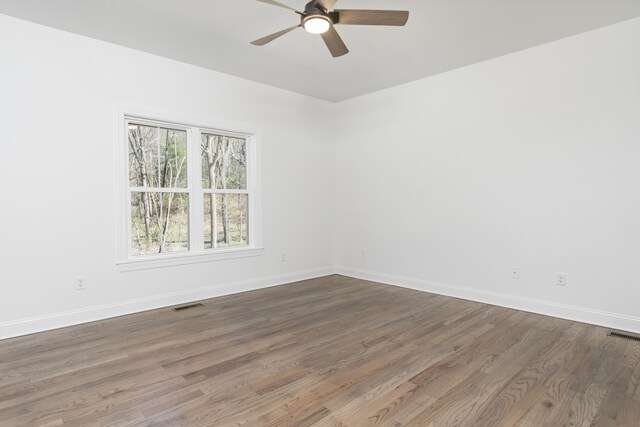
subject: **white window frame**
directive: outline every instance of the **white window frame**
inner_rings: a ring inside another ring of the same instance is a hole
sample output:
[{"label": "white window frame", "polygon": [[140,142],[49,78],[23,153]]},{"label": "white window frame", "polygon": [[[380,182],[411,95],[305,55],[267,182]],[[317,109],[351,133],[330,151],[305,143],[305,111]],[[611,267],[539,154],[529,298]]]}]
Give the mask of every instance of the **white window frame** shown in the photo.
[{"label": "white window frame", "polygon": [[[116,166],[117,192],[117,256],[116,263],[121,271],[139,270],[239,258],[258,256],[265,251],[261,244],[261,210],[258,174],[259,168],[257,132],[249,130],[237,131],[238,126],[229,127],[200,120],[186,119],[177,115],[151,113],[129,108],[116,107]],[[162,126],[187,131],[187,162],[189,210],[189,251],[181,252],[133,256],[131,249],[131,192],[133,187],[129,187],[128,122],[153,126]],[[204,208],[203,195],[211,191],[202,187],[202,176],[200,144],[202,133],[230,136],[245,139],[247,146],[247,163],[248,225],[248,246],[204,249]]]}]

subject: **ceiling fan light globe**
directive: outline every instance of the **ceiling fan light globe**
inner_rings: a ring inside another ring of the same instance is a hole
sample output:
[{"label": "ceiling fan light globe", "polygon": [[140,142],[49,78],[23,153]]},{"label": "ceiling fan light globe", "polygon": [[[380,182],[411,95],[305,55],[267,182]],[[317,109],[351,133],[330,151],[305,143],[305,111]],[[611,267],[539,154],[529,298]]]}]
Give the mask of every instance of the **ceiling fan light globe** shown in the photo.
[{"label": "ceiling fan light globe", "polygon": [[323,16],[310,16],[304,20],[303,25],[304,29],[308,32],[314,34],[321,34],[326,33],[329,29],[331,25],[329,19]]}]

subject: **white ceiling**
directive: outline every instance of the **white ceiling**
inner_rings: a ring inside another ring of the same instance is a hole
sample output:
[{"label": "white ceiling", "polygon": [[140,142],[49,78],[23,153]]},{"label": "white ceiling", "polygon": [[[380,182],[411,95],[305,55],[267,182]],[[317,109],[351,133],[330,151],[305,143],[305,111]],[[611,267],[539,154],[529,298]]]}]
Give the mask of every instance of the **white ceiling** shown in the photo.
[{"label": "white ceiling", "polygon": [[[640,0],[339,0],[337,8],[410,10],[410,18],[406,27],[337,26],[351,53],[341,58],[332,58],[321,39],[299,29],[263,47],[251,46],[250,41],[299,23],[297,15],[287,10],[250,0],[0,0],[1,13],[219,71],[330,101],[340,101],[534,46],[618,22],[640,16]],[[281,0],[298,9],[303,9],[307,0]]]}]

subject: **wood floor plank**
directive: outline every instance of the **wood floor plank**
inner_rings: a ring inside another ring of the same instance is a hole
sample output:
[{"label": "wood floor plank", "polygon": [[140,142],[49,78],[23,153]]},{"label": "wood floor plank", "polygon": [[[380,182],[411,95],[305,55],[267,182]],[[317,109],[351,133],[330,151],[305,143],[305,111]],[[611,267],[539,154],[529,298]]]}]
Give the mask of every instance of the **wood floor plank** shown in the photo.
[{"label": "wood floor plank", "polygon": [[394,426],[502,426],[506,427],[609,426],[640,426],[640,343],[608,336],[604,328],[334,275],[306,281],[203,301],[203,306],[179,312],[161,309],[8,340],[0,341],[0,427],[47,426],[304,426],[327,427]]},{"label": "wood floor plank", "polygon": [[511,426],[522,423],[521,418],[537,406],[544,408],[550,408],[555,404],[545,396],[548,387],[547,382],[553,377],[558,375],[569,365],[579,343],[578,338],[584,334],[585,325],[574,324],[557,340],[549,347],[548,351],[544,350],[526,367],[484,408],[475,421],[476,426]]}]

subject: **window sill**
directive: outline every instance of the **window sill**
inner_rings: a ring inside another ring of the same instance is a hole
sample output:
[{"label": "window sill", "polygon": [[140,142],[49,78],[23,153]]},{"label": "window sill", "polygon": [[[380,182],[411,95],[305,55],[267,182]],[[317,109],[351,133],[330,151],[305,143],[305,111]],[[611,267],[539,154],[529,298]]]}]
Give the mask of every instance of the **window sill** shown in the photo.
[{"label": "window sill", "polygon": [[242,248],[224,249],[195,254],[173,254],[161,255],[145,258],[122,261],[116,263],[121,272],[161,268],[183,265],[209,262],[232,259],[261,256],[265,248],[249,247]]}]

